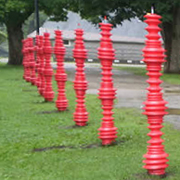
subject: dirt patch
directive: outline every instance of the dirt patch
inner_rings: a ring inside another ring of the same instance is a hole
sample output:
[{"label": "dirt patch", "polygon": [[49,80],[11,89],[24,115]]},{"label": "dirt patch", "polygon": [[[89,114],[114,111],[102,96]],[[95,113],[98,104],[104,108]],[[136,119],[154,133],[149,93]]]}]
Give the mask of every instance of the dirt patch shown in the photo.
[{"label": "dirt patch", "polygon": [[45,111],[37,112],[37,114],[48,114],[57,113],[61,112],[57,110],[54,110],[50,111]]},{"label": "dirt patch", "polygon": [[71,149],[76,147],[74,146],[53,146],[51,147],[39,148],[33,149],[33,152],[41,152],[55,149],[63,149],[67,148]]},{"label": "dirt patch", "polygon": [[5,79],[8,81],[21,81],[21,79]]},{"label": "dirt patch", "polygon": [[[86,126],[83,126],[72,125],[70,125],[72,126],[63,126],[58,128],[61,129],[69,129],[82,128]],[[85,125],[88,126],[88,123]]]},{"label": "dirt patch", "polygon": [[48,102],[44,101],[38,101],[34,102],[31,103],[35,104],[46,104]]},{"label": "dirt patch", "polygon": [[180,108],[168,108],[167,111],[169,114],[170,115],[180,115]]},{"label": "dirt patch", "polygon": [[70,146],[63,146],[65,145],[59,146],[55,146],[40,148],[36,148],[31,151],[34,152],[40,152],[56,149],[80,149],[78,148],[83,149],[87,149],[96,148],[103,147],[101,148],[111,147],[122,143],[125,141],[117,141],[115,142],[110,145],[103,146],[101,143],[95,143],[87,145],[74,146],[68,145]]},{"label": "dirt patch", "polygon": [[26,92],[31,92],[36,91],[38,90],[30,89],[24,89],[21,91]]},{"label": "dirt patch", "polygon": [[174,94],[179,93],[180,93],[180,90],[165,90],[165,93],[176,93]]}]

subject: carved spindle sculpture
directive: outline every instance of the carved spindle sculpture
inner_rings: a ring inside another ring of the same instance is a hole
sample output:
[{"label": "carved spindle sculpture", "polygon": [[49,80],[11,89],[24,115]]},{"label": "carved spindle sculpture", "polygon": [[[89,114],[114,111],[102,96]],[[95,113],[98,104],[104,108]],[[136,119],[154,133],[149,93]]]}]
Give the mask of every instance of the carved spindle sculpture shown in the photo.
[{"label": "carved spindle sculpture", "polygon": [[29,60],[30,74],[30,81],[32,85],[36,85],[36,77],[35,66],[35,62],[34,51],[33,38],[29,38]]},{"label": "carved spindle sculpture", "polygon": [[163,120],[163,116],[167,114],[165,104],[166,106],[167,102],[163,100],[163,93],[161,92],[162,88],[161,89],[160,85],[163,81],[159,79],[162,74],[160,72],[162,63],[165,62],[164,57],[165,57],[164,53],[165,51],[162,47],[162,42],[161,44],[159,32],[161,29],[157,26],[160,24],[160,20],[161,16],[154,14],[148,14],[144,17],[148,19],[144,21],[149,25],[146,29],[148,32],[145,49],[144,47],[143,51],[144,61],[146,64],[149,78],[147,81],[150,86],[146,89],[148,89],[147,100],[144,102],[145,106],[144,108],[145,110],[144,114],[147,116],[149,125],[148,127],[151,131],[147,134],[151,138],[148,142],[149,144],[147,148],[147,152],[144,156],[145,160],[143,162],[145,163],[144,167],[150,175],[165,175],[165,170],[168,166],[167,161],[168,154],[164,150],[164,145],[161,143],[165,141],[160,137],[164,134],[160,130],[163,126],[162,127]]},{"label": "carved spindle sculpture", "polygon": [[65,90],[65,84],[67,80],[67,74],[65,73],[64,64],[64,57],[66,49],[65,49],[62,38],[62,34],[60,30],[56,30],[55,33],[56,34],[55,41],[54,53],[56,57],[57,65],[57,70],[55,76],[56,82],[57,80],[58,90],[58,96],[56,102],[56,106],[59,111],[65,111],[67,109],[68,105],[68,101],[66,97]]},{"label": "carved spindle sculpture", "polygon": [[76,69],[74,85],[74,89],[76,93],[76,99],[77,97],[76,103],[77,101],[76,108],[74,114],[74,120],[77,126],[83,126],[87,125],[88,117],[88,113],[85,106],[85,93],[87,89],[88,83],[86,80],[85,74],[84,71],[84,62],[87,57],[87,51],[84,46],[83,37],[83,30],[79,28],[75,30],[76,37],[75,46],[73,50],[73,56],[75,60],[76,64]]},{"label": "carved spindle sculpture", "polygon": [[102,145],[109,145],[113,143],[117,137],[117,129],[114,125],[114,118],[112,117],[113,113],[112,111],[113,107],[113,102],[115,98],[116,90],[113,86],[112,74],[111,69],[112,71],[112,65],[113,61],[115,58],[115,53],[114,55],[115,50],[113,48],[112,43],[110,38],[111,34],[110,32],[112,28],[112,25],[108,23],[100,23],[101,33],[102,37],[101,38],[100,46],[98,49],[98,58],[100,59],[102,67],[101,66],[102,72],[102,79],[101,86],[99,90],[99,99],[101,100],[103,112],[102,111],[103,116],[101,126],[98,130],[100,131],[99,133],[99,137],[102,141]]},{"label": "carved spindle sculpture", "polygon": [[43,95],[44,95],[45,101],[53,101],[54,95],[54,93],[52,87],[52,82],[53,70],[50,63],[51,61],[51,57],[52,49],[49,37],[50,36],[48,32],[44,33],[44,55],[45,59],[44,74],[46,83],[45,88]]},{"label": "carved spindle sculpture", "polygon": [[45,80],[44,71],[45,61],[43,47],[43,40],[44,40],[43,36],[39,36],[39,51],[40,65],[39,71],[40,75],[40,81],[39,94],[42,96],[44,96],[45,84],[46,84]]},{"label": "carved spindle sculpture", "polygon": [[40,62],[40,46],[39,48],[40,44],[40,38],[38,34],[36,37],[36,74],[37,72],[36,81],[36,85],[39,91],[40,88],[41,78],[40,69],[41,71]]}]

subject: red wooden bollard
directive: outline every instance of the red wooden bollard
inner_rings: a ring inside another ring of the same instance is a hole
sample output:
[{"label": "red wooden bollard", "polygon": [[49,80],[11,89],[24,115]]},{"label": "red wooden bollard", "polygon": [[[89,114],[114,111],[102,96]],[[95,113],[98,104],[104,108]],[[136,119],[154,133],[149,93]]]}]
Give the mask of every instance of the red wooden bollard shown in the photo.
[{"label": "red wooden bollard", "polygon": [[39,93],[42,97],[43,95],[43,94],[45,90],[45,83],[46,85],[45,80],[44,71],[45,61],[43,49],[43,38],[44,40],[43,36],[39,36],[39,47],[38,45],[39,51],[40,64],[39,66],[40,80]]},{"label": "red wooden bollard", "polygon": [[109,145],[113,143],[117,137],[117,129],[114,125],[114,118],[112,117],[113,113],[112,111],[113,107],[113,101],[115,98],[116,90],[113,86],[112,75],[111,69],[112,71],[112,63],[115,58],[114,50],[112,45],[111,38],[110,40],[111,33],[110,33],[112,25],[108,23],[100,23],[101,33],[102,37],[101,38],[100,46],[98,49],[98,58],[100,59],[102,67],[102,79],[101,86],[99,90],[99,99],[100,99],[102,103],[103,115],[101,126],[98,130],[100,131],[99,133],[99,137],[102,141],[102,145]]},{"label": "red wooden bollard", "polygon": [[164,145],[161,143],[165,141],[160,137],[164,134],[161,131],[163,120],[163,116],[167,114],[166,109],[168,108],[165,106],[167,102],[163,100],[163,93],[161,92],[162,88],[161,89],[160,85],[163,81],[159,79],[162,74],[160,72],[162,63],[165,62],[164,57],[165,57],[164,52],[166,51],[162,48],[162,44],[160,40],[159,40],[161,36],[157,33],[161,30],[158,26],[161,22],[160,20],[161,16],[154,14],[150,14],[145,15],[146,20],[144,21],[149,25],[146,29],[148,32],[145,49],[144,47],[143,51],[144,61],[146,64],[149,78],[147,81],[150,86],[146,89],[149,91],[147,95],[147,100],[144,102],[145,106],[144,108],[145,110],[144,114],[147,116],[149,125],[148,127],[151,131],[147,134],[151,139],[146,143],[150,143],[147,148],[147,152],[144,156],[145,160],[142,161],[145,163],[144,167],[150,175],[165,175],[165,170],[168,166],[167,161],[168,154],[164,150]]},{"label": "red wooden bollard", "polygon": [[44,33],[44,52],[45,62],[44,71],[45,81],[46,83],[45,88],[43,94],[46,102],[47,101],[53,101],[54,95],[54,93],[52,87],[52,82],[53,70],[50,63],[51,59],[50,61],[51,57],[52,49],[49,37],[50,36],[48,32]]},{"label": "red wooden bollard", "polygon": [[40,64],[40,47],[39,49],[40,43],[40,39],[38,34],[36,37],[36,44],[35,48],[36,54],[36,72],[37,74],[36,79],[36,83],[35,83],[39,91],[41,80],[41,79],[40,75],[41,77],[40,72],[41,69]]},{"label": "red wooden bollard", "polygon": [[65,73],[64,64],[64,57],[66,49],[65,48],[62,39],[62,34],[60,30],[56,30],[55,33],[56,34],[55,41],[54,53],[56,57],[57,65],[57,70],[55,76],[56,82],[57,80],[58,90],[58,97],[56,101],[56,106],[59,111],[65,111],[67,109],[68,105],[68,101],[66,97],[65,90],[65,84],[67,80],[67,74]]},{"label": "red wooden bollard", "polygon": [[84,71],[84,62],[87,57],[87,51],[85,48],[83,40],[83,30],[79,28],[75,30],[76,38],[75,42],[75,46],[73,50],[73,56],[75,60],[76,64],[76,69],[74,85],[74,89],[76,93],[76,99],[77,97],[76,103],[77,101],[76,108],[74,114],[74,120],[77,126],[83,126],[87,125],[88,117],[88,113],[85,106],[85,93],[87,89],[88,83],[86,80],[85,74]]},{"label": "red wooden bollard", "polygon": [[35,85],[36,83],[36,77],[35,68],[35,64],[34,49],[33,42],[33,38],[29,38],[29,60],[30,74],[30,81],[32,85]]},{"label": "red wooden bollard", "polygon": [[30,38],[27,38],[26,41],[26,49],[25,47],[26,55],[26,80],[27,82],[31,82],[31,73],[30,60],[31,62],[30,54],[30,50],[29,43],[30,45],[29,41],[30,43]]}]

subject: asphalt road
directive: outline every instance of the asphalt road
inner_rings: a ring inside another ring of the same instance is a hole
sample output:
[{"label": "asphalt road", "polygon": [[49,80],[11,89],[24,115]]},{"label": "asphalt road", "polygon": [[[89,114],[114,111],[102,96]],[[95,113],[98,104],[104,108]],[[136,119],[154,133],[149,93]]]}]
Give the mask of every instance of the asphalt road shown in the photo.
[{"label": "asphalt road", "polygon": [[[133,74],[133,73],[120,70],[113,70],[113,78],[114,86],[117,90],[117,102],[115,106],[121,108],[119,107],[130,108],[135,108],[141,111],[142,111],[143,103],[146,99],[147,90],[145,89],[149,86],[147,85],[146,81],[148,77],[144,77],[136,75]],[[100,87],[101,77],[102,77],[101,72],[100,64],[93,64],[87,63],[86,65],[85,63],[85,68],[86,78],[88,82],[88,87],[87,94],[97,94]],[[164,99],[168,102],[167,107],[174,110],[176,109],[180,109],[180,85],[173,85],[166,83],[162,83],[161,87],[163,87]],[[173,125],[176,129],[180,129],[180,115],[176,115],[176,111],[174,114],[174,112],[164,117],[164,121],[167,121],[173,124]],[[68,79],[69,81],[73,81],[75,76],[75,63],[65,63],[65,67],[66,71],[68,74]]]}]

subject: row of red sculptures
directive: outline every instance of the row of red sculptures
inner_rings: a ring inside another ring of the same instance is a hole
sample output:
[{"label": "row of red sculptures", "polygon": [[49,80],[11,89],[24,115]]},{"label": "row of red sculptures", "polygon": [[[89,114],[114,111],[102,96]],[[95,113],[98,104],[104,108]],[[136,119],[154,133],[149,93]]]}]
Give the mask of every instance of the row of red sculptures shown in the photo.
[{"label": "row of red sculptures", "polygon": [[[168,166],[167,161],[168,154],[165,153],[161,137],[163,133],[159,130],[162,128],[163,116],[166,114],[165,109],[166,109],[165,104],[168,103],[163,100],[160,84],[163,82],[159,79],[162,74],[160,73],[162,64],[165,60],[164,50],[161,43],[159,33],[160,29],[158,26],[160,23],[160,16],[155,14],[148,14],[144,17],[148,19],[145,22],[149,25],[146,29],[148,32],[146,46],[143,50],[144,61],[147,65],[147,69],[149,78],[147,82],[149,83],[147,99],[144,103],[145,114],[148,118],[150,132],[148,134],[150,137],[148,151],[144,156],[147,159],[143,161],[146,165],[143,167],[147,169],[149,174],[154,175],[165,175],[165,170]],[[58,97],[56,101],[56,106],[59,111],[63,111],[67,109],[68,103],[65,92],[65,84],[67,80],[67,76],[65,72],[64,65],[65,48],[63,44],[62,35],[60,30],[56,30],[54,51],[51,45],[49,38],[49,33],[45,32],[43,36],[36,35],[36,45],[33,47],[33,38],[28,38],[23,41],[23,53],[24,57],[23,61],[24,69],[24,74],[23,76],[26,81],[32,83],[32,85],[36,85],[40,94],[44,97],[45,101],[52,101],[54,97],[54,93],[52,89],[52,82],[53,70],[51,66],[51,54],[54,53],[57,61],[57,70],[55,76],[58,88]],[[112,25],[108,23],[100,23],[101,35],[100,47],[98,49],[98,58],[100,59],[102,67],[102,79],[101,86],[99,90],[99,99],[101,100],[103,112],[102,124],[99,130],[99,137],[102,141],[102,145],[108,145],[113,143],[117,137],[117,129],[114,125],[114,119],[112,116],[113,102],[115,98],[116,90],[113,86],[112,75],[112,64],[115,57],[115,51],[110,37],[111,35]],[[73,56],[77,65],[74,84],[74,89],[76,93],[77,103],[74,115],[74,120],[78,126],[83,126],[87,125],[88,117],[88,113],[85,106],[85,93],[87,89],[88,83],[85,76],[84,69],[84,62],[87,57],[87,51],[85,48],[83,40],[83,30],[79,28],[75,30],[76,37],[75,44],[73,51]]]}]

